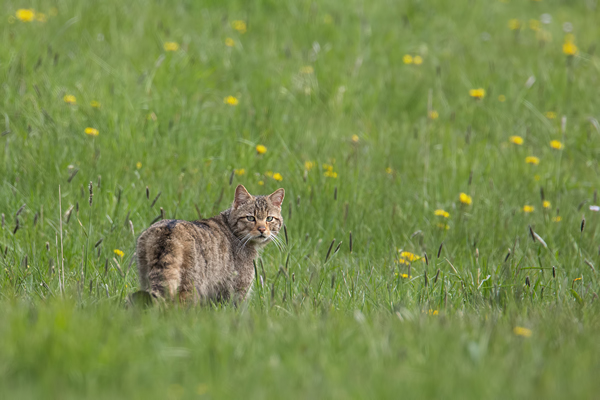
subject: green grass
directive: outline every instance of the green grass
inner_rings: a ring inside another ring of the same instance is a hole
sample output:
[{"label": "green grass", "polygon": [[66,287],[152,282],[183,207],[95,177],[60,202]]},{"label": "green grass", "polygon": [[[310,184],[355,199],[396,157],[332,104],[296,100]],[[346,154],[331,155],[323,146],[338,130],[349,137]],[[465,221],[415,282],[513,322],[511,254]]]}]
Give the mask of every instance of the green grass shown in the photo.
[{"label": "green grass", "polygon": [[[598,85],[600,74],[598,8],[594,2],[340,1],[171,2],[163,1],[6,3],[0,14],[0,132],[0,211],[5,215],[0,235],[0,393],[11,398],[213,397],[292,398],[592,398],[600,388],[596,376],[600,366],[598,292],[600,214],[588,208],[598,203],[600,142]],[[284,207],[289,243],[284,252],[271,245],[262,255],[252,298],[245,306],[137,311],[123,309],[124,297],[138,287],[134,257],[136,236],[164,211],[165,218],[197,219],[229,207],[237,183],[243,183],[251,193],[269,193],[281,186],[287,190]],[[562,53],[565,21],[571,23],[579,53],[571,58]],[[14,20],[16,9],[29,7],[46,14],[47,22]],[[528,26],[545,12],[553,18],[540,35]],[[399,249],[423,258],[401,264]],[[422,65],[403,64],[404,54],[422,57]],[[470,98],[469,89],[485,88],[484,99]],[[237,32],[233,20],[247,21],[247,33]],[[163,44],[177,41],[180,50],[166,53]],[[324,176],[323,164],[332,165],[337,178]],[[473,197],[471,206],[458,201],[461,191]],[[522,30],[509,30],[509,19],[520,19]],[[531,330],[530,338],[516,335],[516,326]],[[239,99],[236,107],[223,103],[227,95]],[[525,163],[527,155],[540,158],[539,166]],[[512,134],[523,137],[523,145],[510,144]],[[99,130],[97,138],[83,133],[88,126]],[[448,211],[449,219],[433,215],[436,208]],[[563,142],[563,150],[551,149],[550,140]],[[61,286],[61,250],[64,257],[64,291]],[[64,95],[75,95],[76,105],[65,104]],[[268,147],[265,155],[255,153],[258,143]],[[89,204],[88,183],[93,182],[93,203]],[[547,244],[532,240],[530,228]],[[541,191],[551,206],[543,208]],[[281,183],[269,176],[281,173]]]}]

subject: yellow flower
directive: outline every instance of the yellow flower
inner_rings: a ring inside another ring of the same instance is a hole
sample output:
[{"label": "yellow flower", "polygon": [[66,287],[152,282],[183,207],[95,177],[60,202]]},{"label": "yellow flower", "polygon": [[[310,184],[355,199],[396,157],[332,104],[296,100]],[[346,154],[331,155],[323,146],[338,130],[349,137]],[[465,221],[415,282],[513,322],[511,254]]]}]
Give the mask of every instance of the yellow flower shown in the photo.
[{"label": "yellow flower", "polygon": [[412,277],[407,274],[403,273],[404,274],[400,274],[400,277],[404,279],[408,279]]},{"label": "yellow flower", "polygon": [[37,21],[40,22],[46,22],[47,20],[47,16],[43,13],[37,13],[35,16]]},{"label": "yellow flower", "polygon": [[545,113],[545,116],[549,119],[555,119],[557,115],[556,112],[550,111],[549,111]]},{"label": "yellow flower", "polygon": [[261,144],[260,144],[256,146],[256,150],[258,154],[265,154],[267,151],[267,147]]},{"label": "yellow flower", "polygon": [[357,143],[359,142],[359,136],[355,134],[351,136],[353,137],[351,138],[352,142]]},{"label": "yellow flower", "polygon": [[550,146],[554,149],[555,149],[559,150],[563,148],[563,144],[559,141],[557,140],[553,140],[550,142]]},{"label": "yellow flower", "polygon": [[472,203],[472,197],[464,193],[460,193],[459,198],[460,202],[467,205],[471,205]]},{"label": "yellow flower", "polygon": [[532,331],[529,329],[522,327],[521,327],[518,326],[513,329],[513,333],[518,336],[527,337],[527,338],[532,336]]},{"label": "yellow flower", "polygon": [[32,9],[18,9],[16,13],[16,18],[24,22],[30,22],[34,20],[35,16],[35,11]]},{"label": "yellow flower", "polygon": [[526,213],[530,213],[534,211],[534,207],[530,205],[526,205],[523,207],[523,211]]},{"label": "yellow flower", "polygon": [[247,29],[247,25],[246,25],[245,21],[240,20],[236,20],[232,22],[232,28],[243,34],[246,33]]},{"label": "yellow flower", "polygon": [[539,20],[531,19],[529,21],[529,28],[534,31],[539,31],[540,29],[540,22]]},{"label": "yellow flower", "polygon": [[435,225],[438,227],[438,228],[448,230],[450,228],[449,225],[441,223],[439,223]]},{"label": "yellow flower", "polygon": [[101,105],[98,101],[94,100],[90,102],[91,107],[96,108],[100,108],[101,106]]},{"label": "yellow flower", "polygon": [[179,44],[175,42],[165,42],[163,46],[165,51],[171,51],[173,52],[178,50],[179,48]]},{"label": "yellow flower", "polygon": [[439,118],[439,113],[435,110],[433,110],[429,112],[429,118],[433,120],[435,120]]},{"label": "yellow flower", "polygon": [[422,258],[410,252],[406,251],[402,251],[399,256],[403,259],[410,261],[410,262],[418,260]]},{"label": "yellow flower", "polygon": [[434,211],[434,215],[437,216],[441,216],[445,218],[449,218],[450,214],[444,210],[442,209],[438,209]]},{"label": "yellow flower", "polygon": [[517,19],[510,19],[508,23],[508,27],[512,30],[519,30],[521,26],[521,24],[519,20]]},{"label": "yellow flower", "polygon": [[573,43],[569,41],[570,42],[565,42],[563,45],[563,53],[569,56],[573,56],[577,54],[578,53],[578,49],[576,45]]},{"label": "yellow flower", "polygon": [[282,181],[283,179],[282,175],[279,173],[274,173],[273,175],[273,179],[275,179],[277,181]]},{"label": "yellow flower", "polygon": [[544,200],[543,203],[543,208],[547,209],[551,207],[551,202],[546,200]]},{"label": "yellow flower", "polygon": [[540,181],[541,179],[540,175],[536,175],[538,174],[534,175],[534,180],[536,181]]},{"label": "yellow flower", "polygon": [[532,156],[528,156],[525,158],[525,162],[530,164],[537,165],[538,165],[540,161],[538,157]]},{"label": "yellow flower", "polygon": [[522,145],[524,141],[522,137],[518,136],[510,136],[509,139],[510,142],[514,144],[521,145]]},{"label": "yellow flower", "polygon": [[498,99],[501,102],[505,102],[506,100],[506,99],[505,95],[500,95],[499,94]]},{"label": "yellow flower", "polygon": [[421,65],[423,61],[422,57],[418,55],[416,55],[413,59],[413,63],[416,65]]},{"label": "yellow flower", "polygon": [[99,135],[99,131],[97,129],[89,127],[87,127],[84,132],[88,135],[93,136],[97,136]]},{"label": "yellow flower", "polygon": [[413,57],[411,55],[407,54],[403,56],[403,62],[406,64],[412,64],[413,62]]},{"label": "yellow flower", "polygon": [[118,249],[116,249],[115,248],[114,253],[117,255],[122,258],[124,256],[124,252]]},{"label": "yellow flower", "polygon": [[324,169],[328,171],[333,171],[333,165],[328,164],[324,163],[325,164],[322,164],[323,169]]},{"label": "yellow flower", "polygon": [[478,88],[480,89],[473,89],[469,90],[469,95],[474,98],[480,99],[484,97],[485,95],[485,90],[482,88]]},{"label": "yellow flower", "polygon": [[336,178],[338,177],[338,175],[337,173],[332,171],[333,170],[326,170],[324,174],[325,177]]},{"label": "yellow flower", "polygon": [[235,41],[231,38],[226,38],[225,43],[226,46],[229,47],[233,47],[235,45]]},{"label": "yellow flower", "polygon": [[391,167],[387,167],[385,171],[386,171],[387,174],[391,174],[393,173],[393,169]]},{"label": "yellow flower", "polygon": [[431,315],[435,316],[439,314],[439,311],[437,310],[429,309],[427,314],[430,315]]},{"label": "yellow flower", "polygon": [[265,176],[270,177],[272,178],[273,176],[273,172],[271,171],[266,171],[265,174]]},{"label": "yellow flower", "polygon": [[553,223],[554,222],[558,222],[562,221],[562,217],[560,216],[556,216],[552,218]]},{"label": "yellow flower", "polygon": [[136,164],[136,168],[139,169],[143,168],[142,167],[142,163],[141,162],[137,162]]},{"label": "yellow flower", "polygon": [[301,68],[300,71],[301,74],[313,74],[314,72],[314,68],[311,66],[305,66]]},{"label": "yellow flower", "polygon": [[258,185],[263,186],[264,185],[264,181],[260,180],[259,182],[258,180]]},{"label": "yellow flower", "polygon": [[224,103],[229,105],[234,106],[238,105],[239,101],[236,97],[232,96],[228,96],[224,98]]},{"label": "yellow flower", "polygon": [[76,104],[76,97],[73,95],[65,95],[63,98],[64,102],[68,104]]},{"label": "yellow flower", "polygon": [[245,174],[246,172],[244,168],[240,168],[242,169],[234,169],[235,176],[236,175],[241,176]]},{"label": "yellow flower", "polygon": [[305,161],[304,165],[306,170],[309,171],[314,167],[315,163],[311,161]]}]

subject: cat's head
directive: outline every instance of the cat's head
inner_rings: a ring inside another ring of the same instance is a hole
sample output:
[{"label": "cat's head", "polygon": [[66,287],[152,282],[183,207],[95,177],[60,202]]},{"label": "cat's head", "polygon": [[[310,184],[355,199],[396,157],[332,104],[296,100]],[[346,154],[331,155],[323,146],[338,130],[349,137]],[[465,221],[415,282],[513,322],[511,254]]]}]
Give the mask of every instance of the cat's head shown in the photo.
[{"label": "cat's head", "polygon": [[281,207],[285,193],[282,187],[271,194],[266,196],[254,196],[249,193],[243,185],[238,185],[235,191],[235,195],[232,207],[228,217],[228,222],[235,236],[239,238],[243,244],[247,243],[251,244],[255,247],[262,247],[272,240],[276,241],[280,240],[276,236],[283,227],[283,219],[281,213]]}]

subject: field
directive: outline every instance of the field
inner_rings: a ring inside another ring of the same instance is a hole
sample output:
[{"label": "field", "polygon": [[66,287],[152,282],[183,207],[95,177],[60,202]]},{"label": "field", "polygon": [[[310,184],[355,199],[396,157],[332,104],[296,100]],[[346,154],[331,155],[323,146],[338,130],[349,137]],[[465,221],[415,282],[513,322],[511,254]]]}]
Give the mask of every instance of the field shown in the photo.
[{"label": "field", "polygon": [[[172,398],[440,398],[477,399],[538,398],[595,398],[600,388],[599,236],[600,76],[598,1],[440,1],[183,1],[79,2],[71,0],[18,2],[6,0],[0,12],[0,213],[0,392],[3,398]],[[212,216],[231,205],[235,185],[242,183],[255,195],[285,188],[286,247],[267,246],[256,266],[258,274],[250,301],[236,308],[230,305],[200,308],[176,305],[144,311],[125,307],[126,296],[139,288],[134,254],[137,235],[159,218],[195,219]]]}]

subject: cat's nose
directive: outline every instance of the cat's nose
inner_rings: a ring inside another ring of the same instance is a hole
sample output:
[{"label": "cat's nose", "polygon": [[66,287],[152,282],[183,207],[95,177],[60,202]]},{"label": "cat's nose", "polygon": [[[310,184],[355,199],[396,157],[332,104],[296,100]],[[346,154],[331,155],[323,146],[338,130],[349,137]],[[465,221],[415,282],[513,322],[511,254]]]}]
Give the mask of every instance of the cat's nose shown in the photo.
[{"label": "cat's nose", "polygon": [[266,231],[266,227],[264,226],[261,226],[257,227],[257,230],[262,233],[264,233]]}]

